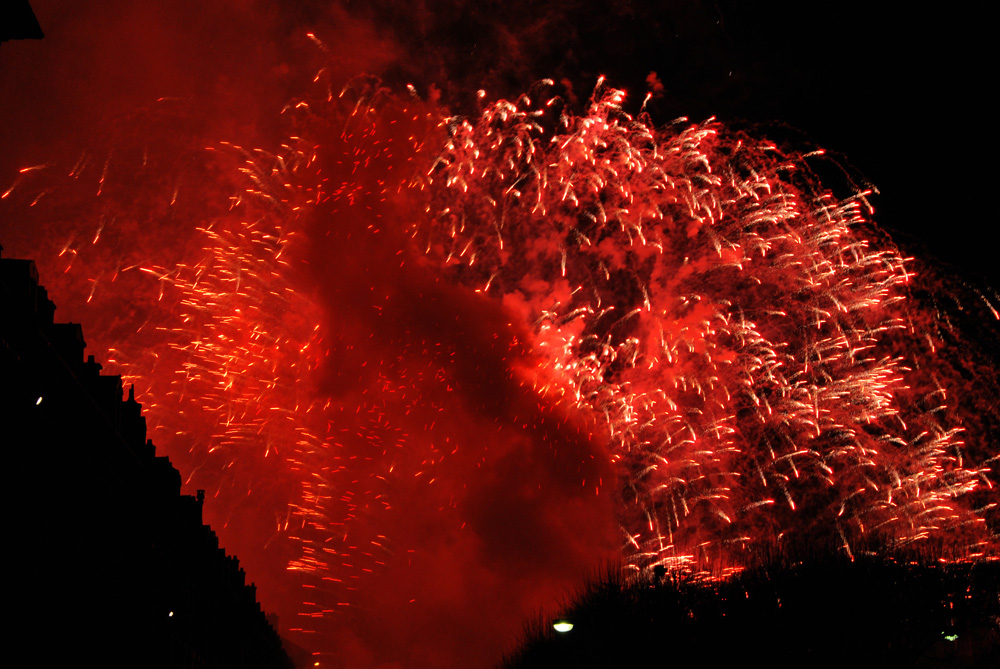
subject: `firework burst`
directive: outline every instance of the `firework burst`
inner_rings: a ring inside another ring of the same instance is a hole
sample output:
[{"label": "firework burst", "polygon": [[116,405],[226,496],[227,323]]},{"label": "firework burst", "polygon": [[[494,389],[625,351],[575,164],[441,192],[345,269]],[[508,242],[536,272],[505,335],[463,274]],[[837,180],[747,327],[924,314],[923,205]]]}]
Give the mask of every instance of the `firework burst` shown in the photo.
[{"label": "firework burst", "polygon": [[[65,281],[46,280],[64,294],[77,293],[107,319],[97,345],[138,388],[161,443],[196,487],[210,488],[219,500],[213,523],[242,557],[268,552],[306,593],[291,629],[308,634],[351,619],[368,625],[372,598],[390,598],[399,619],[440,615],[417,608],[438,574],[543,533],[576,532],[579,544],[603,545],[601,532],[521,522],[540,513],[542,487],[559,489],[579,509],[614,507],[622,554],[631,569],[739,567],[750,550],[787,541],[827,543],[848,554],[871,543],[948,546],[942,557],[978,555],[994,548],[992,448],[980,435],[963,435],[948,374],[936,374],[927,308],[911,299],[909,265],[871,223],[866,192],[839,200],[821,186],[808,166],[822,154],[795,155],[711,121],[655,127],[645,113],[627,114],[623,92],[599,85],[585,113],[575,114],[545,81],[517,100],[485,103],[476,118],[445,117],[429,103],[395,96],[373,78],[356,79],[338,94],[320,75],[317,95],[286,107],[295,136],[272,153],[207,141],[197,133],[120,131],[97,160],[87,153],[73,168],[29,168],[4,198],[30,207],[52,245],[36,253],[42,266],[65,268]],[[486,499],[505,476],[525,489],[504,510],[513,529],[462,544],[453,538],[505,503]],[[470,578],[443,599],[475,596],[489,587]],[[518,614],[545,599],[540,594],[511,605]]]},{"label": "firework burst", "polygon": [[961,457],[960,428],[943,420],[947,389],[918,380],[913,305],[907,301],[908,272],[903,258],[870,225],[865,191],[840,201],[814,181],[805,156],[786,156],[773,145],[728,131],[713,121],[692,125],[682,120],[662,130],[623,111],[624,92],[599,87],[585,116],[573,117],[543,84],[533,95],[489,105],[478,120],[453,123],[446,149],[428,173],[432,219],[413,230],[430,255],[467,286],[489,291],[531,323],[537,348],[546,352],[549,386],[579,409],[602,416],[621,483],[622,524],[632,565],[679,565],[703,558],[733,557],[748,545],[786,540],[835,541],[847,552],[866,536],[904,545],[936,536],[965,553],[980,552],[990,536],[983,520],[959,501],[979,486],[992,489],[988,465]]}]

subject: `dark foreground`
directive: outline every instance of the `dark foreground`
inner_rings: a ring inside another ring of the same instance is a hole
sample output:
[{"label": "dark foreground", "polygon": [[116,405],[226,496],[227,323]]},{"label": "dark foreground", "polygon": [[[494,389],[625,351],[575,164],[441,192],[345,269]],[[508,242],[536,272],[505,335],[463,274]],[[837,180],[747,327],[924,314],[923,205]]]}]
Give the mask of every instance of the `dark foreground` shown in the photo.
[{"label": "dark foreground", "polygon": [[613,575],[592,584],[567,607],[564,615],[575,627],[565,634],[554,631],[551,620],[538,619],[528,627],[522,646],[505,659],[504,667],[536,667],[687,666],[722,666],[731,662],[761,661],[768,667],[799,666],[1000,667],[1000,561],[949,564],[865,556],[772,560],[722,581],[658,575],[628,580]]}]

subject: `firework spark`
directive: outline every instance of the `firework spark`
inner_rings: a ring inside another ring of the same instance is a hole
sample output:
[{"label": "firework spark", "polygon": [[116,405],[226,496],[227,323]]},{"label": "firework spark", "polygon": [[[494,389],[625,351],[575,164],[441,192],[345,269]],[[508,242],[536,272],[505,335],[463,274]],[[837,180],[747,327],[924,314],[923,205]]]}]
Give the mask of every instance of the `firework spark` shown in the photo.
[{"label": "firework spark", "polygon": [[[66,270],[62,294],[77,293],[108,319],[96,345],[139,390],[161,444],[195,485],[215,492],[219,533],[251,565],[278,564],[289,575],[257,577],[263,590],[301,589],[293,633],[330,635],[346,648],[352,637],[374,636],[373,602],[392,603],[379,622],[403,627],[383,659],[414,653],[441,660],[441,650],[421,643],[421,618],[471,632],[460,611],[517,583],[505,609],[515,623],[616,546],[630,568],[738,566],[752,549],[789,541],[827,542],[848,554],[874,540],[909,546],[948,544],[943,557],[977,555],[996,546],[986,519],[995,507],[990,447],[962,433],[947,375],[935,373],[926,309],[910,298],[908,264],[869,221],[868,192],[839,200],[818,183],[808,165],[821,155],[796,156],[712,121],[655,127],[647,116],[627,114],[625,93],[599,84],[589,107],[578,116],[545,81],[515,101],[486,102],[477,118],[445,117],[429,103],[398,97],[373,78],[358,78],[340,92],[319,76],[319,94],[286,107],[296,134],[274,152],[207,142],[195,132],[142,132],[165,118],[152,112],[70,167],[27,168],[3,197],[31,208],[57,246],[39,253],[41,264]],[[471,569],[503,552],[519,556],[487,572]],[[573,511],[566,521],[545,507],[553,498]]]},{"label": "firework spark", "polygon": [[874,242],[865,191],[839,201],[813,179],[805,158],[785,156],[772,145],[729,132],[713,121],[657,129],[623,111],[624,92],[599,87],[585,116],[572,117],[545,81],[530,95],[489,105],[479,119],[454,123],[445,149],[428,174],[431,220],[412,229],[431,256],[467,287],[487,290],[518,310],[546,358],[545,393],[566,399],[579,410],[601,416],[621,481],[622,527],[633,566],[675,565],[734,556],[751,544],[784,540],[836,541],[850,555],[852,543],[874,535],[899,545],[945,536],[959,552],[978,554],[989,541],[985,521],[958,501],[977,487],[993,488],[984,459],[963,461],[960,429],[941,419],[947,390],[923,383],[912,356],[919,349],[906,289],[910,276],[897,250]]}]

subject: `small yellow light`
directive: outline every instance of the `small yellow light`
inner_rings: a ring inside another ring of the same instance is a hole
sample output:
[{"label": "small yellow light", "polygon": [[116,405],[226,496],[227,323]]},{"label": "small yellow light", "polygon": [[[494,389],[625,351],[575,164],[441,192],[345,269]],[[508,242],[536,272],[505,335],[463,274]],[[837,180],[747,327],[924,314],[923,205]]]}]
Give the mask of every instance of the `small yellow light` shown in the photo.
[{"label": "small yellow light", "polygon": [[40,405],[42,403],[43,399],[41,396],[39,396],[36,401],[36,406]]},{"label": "small yellow light", "polygon": [[564,633],[571,631],[574,627],[573,623],[566,619],[560,619],[553,622],[553,627],[557,632]]}]

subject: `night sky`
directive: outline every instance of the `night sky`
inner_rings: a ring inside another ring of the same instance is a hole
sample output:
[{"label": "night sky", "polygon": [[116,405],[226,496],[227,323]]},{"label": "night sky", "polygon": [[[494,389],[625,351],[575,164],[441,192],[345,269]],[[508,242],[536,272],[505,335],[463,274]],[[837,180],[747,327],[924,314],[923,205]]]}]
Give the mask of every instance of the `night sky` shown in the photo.
[{"label": "night sky", "polygon": [[[890,231],[903,252],[999,280],[988,235],[991,195],[983,163],[996,153],[996,141],[983,116],[991,66],[984,18],[968,12],[898,14],[860,2],[679,2],[643,3],[425,2],[421,3],[230,0],[214,3],[175,0],[142,6],[122,0],[88,4],[32,0],[46,38],[0,45],[0,191],[5,191],[26,165],[72,165],[85,150],[126,163],[138,145],[133,128],[156,128],[149,154],[171,174],[211,175],[216,166],[188,168],[192,146],[224,141],[249,147],[277,147],[292,131],[281,109],[306,90],[319,66],[333,83],[372,73],[401,96],[411,83],[421,98],[457,114],[473,114],[480,87],[491,97],[515,97],[541,78],[553,78],[583,105],[601,74],[638,104],[652,80],[662,85],[648,107],[655,122],[714,116],[736,127],[806,150],[824,147],[842,168],[830,168],[830,187],[845,197],[855,188],[876,189],[874,221]],[[339,666],[490,666],[515,639],[525,616],[557,608],[559,598],[612,559],[618,539],[609,498],[579,492],[579,479],[613,477],[585,420],[536,403],[536,396],[513,382],[505,369],[532,364],[518,326],[471,296],[441,284],[420,266],[396,267],[393,237],[364,238],[372,219],[347,217],[333,241],[317,241],[311,259],[325,264],[308,277],[326,308],[319,320],[337,344],[334,358],[311,383],[338,402],[370,412],[370,421],[341,420],[367,439],[431,449],[444,479],[441,490],[387,488],[402,504],[360,531],[390,535],[395,545],[385,575],[370,578],[351,603],[360,611],[316,636],[290,634],[290,639]],[[283,571],[295,553],[274,510],[296,482],[258,454],[235,466],[188,453],[152,415],[154,443],[180,468],[189,491],[209,489],[206,514],[227,549],[240,557],[265,609],[280,613],[282,633],[299,626],[304,581]],[[66,218],[56,227],[39,228],[16,196],[0,201],[0,238],[5,256],[34,258],[58,308],[57,320],[81,322],[92,354],[112,349],[140,311],[148,321],[155,308],[127,292],[87,305],[89,290],[57,254],[72,231],[72,196],[60,207],[57,192],[52,211]],[[420,381],[425,404],[441,415],[404,416],[397,410],[408,401],[401,390],[387,403],[370,395],[388,383],[364,365],[402,351],[394,370],[402,380],[422,379],[445,367],[461,399],[436,381]],[[161,263],[191,243],[160,226],[134,252],[158,246]],[[443,446],[447,437],[490,448],[489,454]],[[433,448],[412,434],[433,434]],[[405,591],[413,610],[396,606]]]}]

